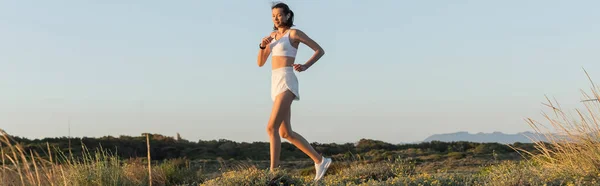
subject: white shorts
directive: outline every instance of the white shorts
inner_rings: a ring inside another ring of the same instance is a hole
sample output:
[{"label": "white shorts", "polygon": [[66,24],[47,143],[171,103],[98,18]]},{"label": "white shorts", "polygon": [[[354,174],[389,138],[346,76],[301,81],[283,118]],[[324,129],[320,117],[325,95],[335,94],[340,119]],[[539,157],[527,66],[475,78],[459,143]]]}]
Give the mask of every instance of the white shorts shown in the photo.
[{"label": "white shorts", "polygon": [[275,100],[276,96],[286,91],[286,90],[290,90],[295,96],[294,100],[299,100],[299,83],[294,71],[293,67],[281,67],[283,68],[274,69],[272,70],[271,89],[271,97],[273,101]]}]

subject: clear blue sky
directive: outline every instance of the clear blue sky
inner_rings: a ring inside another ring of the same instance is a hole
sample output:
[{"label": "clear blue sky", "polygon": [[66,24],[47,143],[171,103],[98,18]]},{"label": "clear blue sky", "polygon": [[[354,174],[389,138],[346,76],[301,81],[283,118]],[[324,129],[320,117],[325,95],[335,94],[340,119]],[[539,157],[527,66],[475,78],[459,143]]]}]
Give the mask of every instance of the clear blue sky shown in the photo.
[{"label": "clear blue sky", "polygon": [[[523,118],[530,117],[540,119],[545,95],[557,98],[565,107],[574,106],[581,98],[580,89],[588,90],[590,86],[582,67],[600,82],[600,23],[599,1],[446,1],[332,1],[286,1],[295,13],[295,25],[323,46],[327,54],[309,70],[298,75],[302,100],[293,104],[292,124],[294,129],[312,142],[354,142],[364,137],[396,143],[418,141],[432,134],[462,131],[514,133],[531,130]],[[0,1],[0,127],[12,134],[32,138],[67,136],[70,117],[72,136],[138,135],[147,132],[174,136],[178,132],[185,138],[191,140],[228,139],[238,141],[268,141],[265,129],[271,109],[270,90],[270,60],[263,69],[256,66],[257,46],[261,38],[269,34],[272,27],[270,1],[227,1]],[[296,62],[305,62],[313,53],[302,44]]]}]

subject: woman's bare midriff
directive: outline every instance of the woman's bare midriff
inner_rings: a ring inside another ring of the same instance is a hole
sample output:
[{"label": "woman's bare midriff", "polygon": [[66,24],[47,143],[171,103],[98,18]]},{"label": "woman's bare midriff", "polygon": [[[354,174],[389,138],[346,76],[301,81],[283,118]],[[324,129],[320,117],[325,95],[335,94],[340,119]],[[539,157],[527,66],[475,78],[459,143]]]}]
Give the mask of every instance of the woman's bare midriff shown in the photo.
[{"label": "woman's bare midriff", "polygon": [[294,64],[295,58],[291,57],[283,56],[272,56],[272,62],[271,60],[272,65],[272,69],[276,69],[286,67],[290,67]]}]

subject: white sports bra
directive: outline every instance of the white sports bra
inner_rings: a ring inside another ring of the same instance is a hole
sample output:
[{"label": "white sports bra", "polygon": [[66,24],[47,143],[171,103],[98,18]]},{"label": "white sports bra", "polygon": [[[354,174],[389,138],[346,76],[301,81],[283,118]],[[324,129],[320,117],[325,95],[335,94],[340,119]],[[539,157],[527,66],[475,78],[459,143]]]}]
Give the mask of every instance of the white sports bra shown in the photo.
[{"label": "white sports bra", "polygon": [[283,35],[279,40],[273,39],[270,44],[270,45],[272,56],[281,56],[294,57],[295,59],[297,52],[297,48],[293,47],[290,41],[289,34],[289,33],[291,29],[289,29],[286,34]]}]

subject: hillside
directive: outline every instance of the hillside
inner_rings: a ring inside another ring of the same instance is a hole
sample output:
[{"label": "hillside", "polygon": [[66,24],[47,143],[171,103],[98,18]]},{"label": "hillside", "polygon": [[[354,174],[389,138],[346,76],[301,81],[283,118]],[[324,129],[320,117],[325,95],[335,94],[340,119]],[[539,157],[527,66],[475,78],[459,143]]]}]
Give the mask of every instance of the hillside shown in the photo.
[{"label": "hillside", "polygon": [[426,138],[423,142],[439,141],[446,142],[461,141],[465,141],[483,143],[494,143],[511,144],[516,142],[523,143],[532,143],[532,140],[527,137],[534,139],[542,139],[543,141],[547,141],[546,139],[531,132],[524,132],[513,134],[506,134],[501,132],[485,133],[480,132],[475,134],[473,134],[466,132],[455,132],[457,133],[438,134],[432,135]]}]

